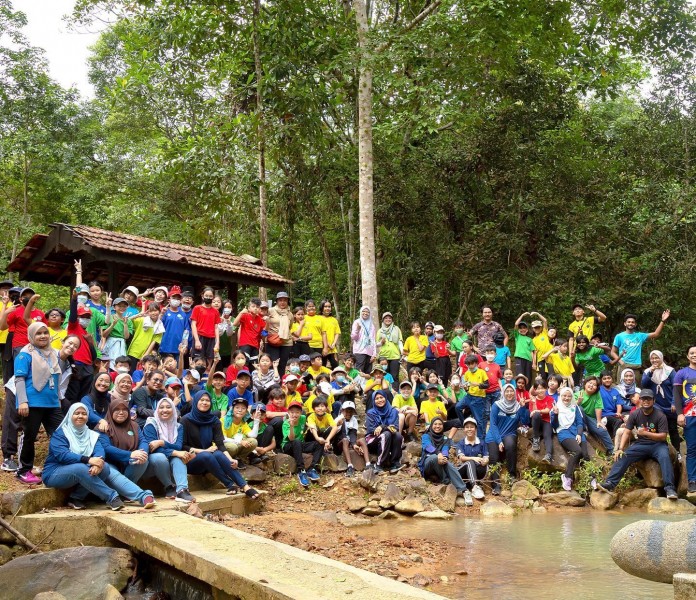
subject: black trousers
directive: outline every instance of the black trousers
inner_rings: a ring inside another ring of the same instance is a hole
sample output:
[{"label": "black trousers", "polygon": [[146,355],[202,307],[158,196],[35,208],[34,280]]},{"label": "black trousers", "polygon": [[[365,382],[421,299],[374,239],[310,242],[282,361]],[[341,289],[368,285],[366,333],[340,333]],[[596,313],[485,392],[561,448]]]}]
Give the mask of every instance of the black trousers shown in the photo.
[{"label": "black trousers", "polygon": [[680,452],[681,440],[678,429],[677,422],[677,413],[665,410],[663,412],[667,418],[668,424],[668,434],[672,445],[678,453]]},{"label": "black trousers", "polygon": [[93,365],[82,363],[75,363],[66,392],[65,397],[62,402],[63,410],[66,412],[72,404],[76,403],[81,401],[83,397],[89,394],[93,381],[94,373],[94,369]]},{"label": "black trousers", "polygon": [[[502,458],[505,457],[508,472],[511,477],[516,477],[517,449],[517,435],[507,435],[503,439],[504,450],[501,452],[498,445],[494,442],[489,442],[488,445],[490,464],[493,465],[498,463],[502,464]],[[491,477],[492,480],[499,480],[499,472],[494,472]]]},{"label": "black trousers", "polygon": [[323,366],[327,367],[330,363],[330,365],[332,369],[337,367],[338,365],[337,353],[332,353],[324,356],[323,356],[322,360]]},{"label": "black trousers", "polygon": [[292,348],[291,356],[298,358],[302,355],[310,355],[312,352],[308,342],[304,341],[295,341]]},{"label": "black trousers", "polygon": [[312,453],[312,463],[311,468],[318,468],[324,451],[323,447],[315,441],[301,441],[297,440],[288,441],[282,448],[283,453],[291,456],[295,459],[298,471],[304,470],[304,462],[303,453]]},{"label": "black trousers", "polygon": [[389,430],[385,430],[377,437],[371,440],[368,444],[369,451],[378,454],[377,465],[381,467],[387,467],[399,463],[402,455],[402,445],[403,437],[398,433],[393,433]]},{"label": "black trousers", "polygon": [[269,344],[266,344],[266,351],[272,359],[272,361],[279,360],[278,371],[281,375],[285,373],[286,366],[292,350],[292,346],[273,346]]},{"label": "black trousers", "polygon": [[568,454],[568,459],[567,466],[565,474],[567,478],[574,479],[574,474],[579,464],[581,459],[589,460],[589,456],[587,446],[587,442],[583,439],[582,444],[578,444],[575,438],[569,438],[562,441],[561,444]]},{"label": "black trousers", "polygon": [[533,432],[533,438],[539,438],[543,436],[545,447],[546,454],[553,454],[553,430],[550,423],[543,420],[541,414],[537,413],[531,417],[531,421]]},{"label": "black trousers", "polygon": [[1,444],[3,458],[8,459],[12,456],[16,456],[18,451],[18,433],[22,426],[22,420],[17,411],[15,394],[5,387],[5,404],[3,414]]},{"label": "black trousers", "polygon": [[359,354],[355,354],[356,363],[355,368],[362,373],[369,373],[372,360],[371,355],[358,353]]},{"label": "black trousers", "polygon": [[270,444],[272,439],[275,439],[276,443],[276,451],[281,451],[282,441],[283,436],[282,429],[283,417],[276,417],[271,419],[264,430],[258,438],[258,445],[261,447],[266,447]]},{"label": "black trousers", "polygon": [[444,386],[448,385],[451,374],[451,362],[449,356],[445,357],[440,357],[435,359],[435,371],[442,380]]},{"label": "black trousers", "polygon": [[63,418],[63,414],[61,408],[29,408],[29,416],[22,418],[22,425],[24,429],[25,435],[20,456],[20,461],[21,465],[18,473],[22,474],[31,470],[33,466],[35,455],[35,442],[42,423],[49,438],[60,425]]}]

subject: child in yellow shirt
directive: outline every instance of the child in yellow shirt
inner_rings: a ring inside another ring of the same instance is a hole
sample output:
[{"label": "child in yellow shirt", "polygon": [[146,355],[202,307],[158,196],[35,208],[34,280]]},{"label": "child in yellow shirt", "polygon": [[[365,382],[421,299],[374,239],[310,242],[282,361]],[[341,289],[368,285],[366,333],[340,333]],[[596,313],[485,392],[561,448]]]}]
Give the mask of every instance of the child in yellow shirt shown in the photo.
[{"label": "child in yellow shirt", "polygon": [[412,394],[412,385],[410,381],[403,381],[399,387],[400,393],[395,396],[391,404],[395,408],[399,411],[399,432],[402,433],[405,442],[412,441],[415,427],[418,417],[418,408]]},{"label": "child in yellow shirt", "polygon": [[479,426],[477,432],[479,438],[483,439],[486,431],[486,413],[484,404],[486,401],[486,389],[488,386],[488,377],[485,371],[478,366],[478,357],[474,355],[466,357],[465,364],[467,369],[463,376],[464,380],[463,385],[467,392],[463,399],[457,402],[455,406],[455,410],[462,424],[467,415],[464,410],[467,408]]},{"label": "child in yellow shirt", "polygon": [[254,425],[253,429],[243,420],[248,410],[248,401],[243,398],[236,398],[231,404],[232,414],[227,414],[223,420],[223,434],[225,438],[225,447],[231,457],[236,458],[242,466],[244,466],[243,459],[256,449],[258,444],[257,439],[258,431],[260,423],[261,413],[254,415]]},{"label": "child in yellow shirt", "polygon": [[407,363],[407,372],[413,367],[423,367],[426,359],[426,350],[429,346],[429,342],[426,336],[421,334],[420,322],[415,321],[411,323],[411,329],[412,335],[408,337],[404,343],[402,353],[406,357]]}]

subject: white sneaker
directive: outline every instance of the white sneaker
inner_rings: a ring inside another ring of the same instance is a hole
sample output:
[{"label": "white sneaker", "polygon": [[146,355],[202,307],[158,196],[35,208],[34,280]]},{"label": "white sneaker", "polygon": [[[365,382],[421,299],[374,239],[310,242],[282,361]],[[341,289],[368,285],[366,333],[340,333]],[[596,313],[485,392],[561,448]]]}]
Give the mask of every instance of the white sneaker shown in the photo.
[{"label": "white sneaker", "polygon": [[481,500],[484,499],[485,495],[484,491],[482,489],[479,485],[474,485],[471,491],[472,496],[477,500]]},{"label": "white sneaker", "polygon": [[566,474],[561,474],[562,484],[563,489],[566,491],[571,491],[572,489],[572,479],[569,478],[564,475]]},{"label": "white sneaker", "polygon": [[463,491],[463,496],[465,504],[467,507],[473,506],[473,502],[472,493],[468,490]]}]

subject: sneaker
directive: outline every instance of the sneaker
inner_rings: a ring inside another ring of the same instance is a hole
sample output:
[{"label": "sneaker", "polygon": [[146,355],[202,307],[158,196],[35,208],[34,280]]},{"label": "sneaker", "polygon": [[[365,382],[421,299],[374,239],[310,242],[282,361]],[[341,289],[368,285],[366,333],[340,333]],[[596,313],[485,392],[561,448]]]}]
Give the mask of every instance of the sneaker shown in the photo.
[{"label": "sneaker", "polygon": [[598,488],[598,484],[596,478],[592,478],[591,482],[590,483],[591,487],[595,492]]},{"label": "sneaker", "polygon": [[14,455],[8,458],[4,459],[0,467],[1,470],[9,472],[15,472],[19,470],[19,465]]},{"label": "sneaker", "polygon": [[190,493],[188,489],[184,489],[177,493],[175,499],[177,502],[190,503],[195,501],[195,499]]},{"label": "sneaker", "polygon": [[364,472],[374,470],[375,466],[374,464],[370,463],[366,463],[366,465],[364,469]]},{"label": "sneaker", "polygon": [[122,509],[124,507],[124,503],[123,502],[118,495],[114,497],[114,498],[107,502],[107,506],[113,511],[117,511]]},{"label": "sneaker", "polygon": [[386,473],[386,470],[379,466],[380,465],[375,465],[373,469],[375,475],[382,475]]},{"label": "sneaker", "polygon": [[81,510],[86,508],[86,504],[82,501],[77,499],[71,498],[69,498],[67,502],[67,506],[75,510]]},{"label": "sneaker", "polygon": [[345,473],[345,477],[350,478],[352,478],[355,474],[355,470],[353,466],[354,465],[348,465],[347,469]]},{"label": "sneaker", "polygon": [[572,479],[566,476],[564,475],[566,474],[561,474],[562,486],[562,488],[566,491],[571,491],[572,489]]},{"label": "sneaker", "polygon": [[523,425],[518,428],[519,433],[526,436],[529,430],[529,427]]},{"label": "sneaker", "polygon": [[34,485],[41,484],[42,480],[36,476],[30,471],[21,474],[17,473],[16,477],[22,482],[29,485]]},{"label": "sneaker", "polygon": [[532,451],[536,452],[540,451],[540,438],[536,437],[535,436],[532,440],[532,445],[531,447]]},{"label": "sneaker", "polygon": [[678,499],[678,495],[675,489],[673,488],[665,488],[666,495],[667,499],[673,500],[677,500]]},{"label": "sneaker", "polygon": [[403,465],[399,462],[398,462],[391,466],[392,467],[388,470],[390,474],[395,474],[399,472],[403,467]]},{"label": "sneaker", "polygon": [[142,504],[143,508],[147,509],[151,509],[152,508],[156,505],[156,501],[152,495],[146,495],[142,500]]},{"label": "sneaker", "polygon": [[552,462],[552,455],[547,453],[548,454],[545,454],[542,460],[543,462],[550,463]]},{"label": "sneaker", "polygon": [[175,499],[177,495],[176,488],[177,487],[171,486],[170,486],[165,489],[165,498],[170,499]]},{"label": "sneaker", "polygon": [[259,464],[263,462],[263,459],[259,456],[253,453],[249,456],[248,460],[250,465],[255,465]]},{"label": "sneaker", "polygon": [[472,492],[466,489],[463,493],[464,502],[467,507],[473,506],[473,501]]},{"label": "sneaker", "polygon": [[242,460],[241,459],[237,459],[237,469],[240,470],[244,470],[247,468],[247,464]]},{"label": "sneaker", "polygon": [[597,488],[601,491],[606,492],[604,493],[614,494],[614,488],[610,486],[604,482],[600,483],[597,483]]},{"label": "sneaker", "polygon": [[307,473],[303,470],[298,473],[298,479],[300,483],[303,487],[308,488],[310,484],[307,475]]},{"label": "sneaker", "polygon": [[678,452],[677,455],[677,461],[678,463],[682,463],[683,458],[680,452]]},{"label": "sneaker", "polygon": [[315,468],[310,468],[307,472],[307,477],[309,478],[310,482],[315,483],[320,481],[320,476],[316,470]]},{"label": "sneaker", "polygon": [[688,493],[692,493],[696,492],[696,481],[689,481],[688,484]]},{"label": "sneaker", "polygon": [[477,500],[482,500],[485,496],[485,494],[482,488],[478,485],[474,485],[471,491],[472,496]]},{"label": "sneaker", "polygon": [[493,487],[492,488],[492,493],[495,497],[496,496],[500,495],[501,491],[501,487],[499,483],[494,483]]}]

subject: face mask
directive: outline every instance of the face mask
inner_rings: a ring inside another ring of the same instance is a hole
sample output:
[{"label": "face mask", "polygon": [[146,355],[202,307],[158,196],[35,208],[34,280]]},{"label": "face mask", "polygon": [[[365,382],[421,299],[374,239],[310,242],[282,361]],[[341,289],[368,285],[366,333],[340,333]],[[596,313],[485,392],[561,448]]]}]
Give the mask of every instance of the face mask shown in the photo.
[{"label": "face mask", "polygon": [[496,355],[491,353],[492,354],[486,354],[486,358],[489,362],[493,362],[495,358]]},{"label": "face mask", "polygon": [[83,318],[79,318],[78,321],[81,326],[86,329],[89,326],[91,319]]},{"label": "face mask", "polygon": [[223,314],[226,316],[228,316],[232,313],[232,309],[230,308],[224,308],[223,310]]},{"label": "face mask", "polygon": [[452,379],[451,381],[451,385],[454,386],[458,386],[460,385],[460,381],[456,379]]},{"label": "face mask", "polygon": [[21,301],[22,305],[27,306],[29,302],[30,298],[31,297],[25,297],[21,299]]},{"label": "face mask", "polygon": [[196,367],[195,369],[199,374],[201,377],[202,378],[206,370],[206,367]]},{"label": "face mask", "polygon": [[127,367],[120,367],[115,370],[119,373],[127,373],[129,372],[129,368]]},{"label": "face mask", "polygon": [[180,306],[181,304],[181,300],[177,299],[173,299],[171,300],[170,301],[170,306],[174,308],[176,308]]},{"label": "face mask", "polygon": [[438,334],[435,334],[436,339],[440,340],[444,338],[444,334],[440,333],[436,333]]},{"label": "face mask", "polygon": [[212,304],[213,298],[203,298],[203,303],[207,305]]},{"label": "face mask", "polygon": [[78,295],[77,297],[78,303],[79,303],[83,304],[87,302],[88,298],[88,296],[84,295]]},{"label": "face mask", "polygon": [[407,390],[405,390],[401,392],[401,396],[405,399],[407,399],[411,397],[411,390],[405,391]]},{"label": "face mask", "polygon": [[340,383],[344,383],[346,382],[346,378],[342,376],[338,376],[337,379],[338,382]]},{"label": "face mask", "polygon": [[468,369],[471,373],[475,373],[477,371],[477,367],[475,366],[472,366],[468,367]]},{"label": "face mask", "polygon": [[456,328],[455,330],[455,334],[458,335],[459,335],[463,334],[464,330],[461,328]]},{"label": "face mask", "polygon": [[294,374],[296,375],[300,373],[300,367],[295,365],[289,368],[290,373]]}]

